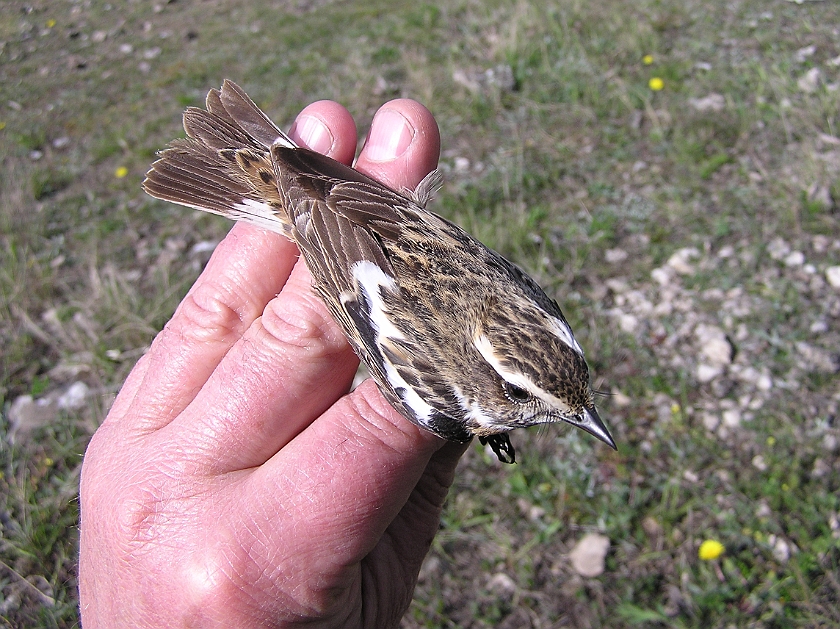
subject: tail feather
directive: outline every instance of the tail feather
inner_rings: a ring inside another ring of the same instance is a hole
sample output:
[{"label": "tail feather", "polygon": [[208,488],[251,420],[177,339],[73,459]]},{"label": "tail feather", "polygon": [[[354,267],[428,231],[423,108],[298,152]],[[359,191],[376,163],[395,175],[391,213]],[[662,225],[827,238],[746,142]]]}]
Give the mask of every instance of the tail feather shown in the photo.
[{"label": "tail feather", "polygon": [[172,142],[150,169],[143,184],[144,190],[154,197],[237,220],[244,220],[269,230],[288,235],[289,228],[281,196],[275,184],[269,149],[275,143],[283,146],[296,147],[295,143],[285,134],[232,82],[226,80],[221,90],[211,90],[206,99],[207,109],[189,108],[184,115],[184,127],[189,138]]},{"label": "tail feather", "polygon": [[297,148],[296,144],[265,115],[238,85],[229,80],[225,80],[219,95],[221,105],[231,118],[246,132],[259,142],[267,149],[276,143],[292,148]]}]

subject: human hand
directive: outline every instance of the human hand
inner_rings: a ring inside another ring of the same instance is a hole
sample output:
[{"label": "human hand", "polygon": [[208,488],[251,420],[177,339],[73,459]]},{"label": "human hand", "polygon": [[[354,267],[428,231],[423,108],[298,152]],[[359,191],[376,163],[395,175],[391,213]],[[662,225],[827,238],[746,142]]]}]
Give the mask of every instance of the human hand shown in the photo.
[{"label": "human hand", "polygon": [[[440,510],[464,446],[446,442],[412,424],[394,411],[370,380],[345,396],[359,362],[311,286],[311,278],[293,243],[280,236],[238,223],[223,241],[173,317],[129,375],[110,412],[88,446],[81,478],[81,549],[79,575],[83,627],[279,627],[283,626],[396,627],[410,601],[419,568],[439,525]],[[430,112],[413,101],[396,100],[380,109],[356,168],[394,188],[413,187],[437,164],[439,132]],[[297,142],[349,164],[356,148],[355,124],[346,109],[323,100],[304,109],[290,133]]]}]

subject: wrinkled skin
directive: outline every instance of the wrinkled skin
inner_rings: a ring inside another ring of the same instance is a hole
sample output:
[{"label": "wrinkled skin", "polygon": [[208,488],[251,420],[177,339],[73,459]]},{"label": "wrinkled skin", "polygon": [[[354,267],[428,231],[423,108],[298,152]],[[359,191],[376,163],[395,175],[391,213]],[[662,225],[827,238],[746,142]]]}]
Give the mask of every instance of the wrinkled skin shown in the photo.
[{"label": "wrinkled skin", "polygon": [[[237,223],[225,239],[172,318],[128,377],[108,416],[91,441],[84,460],[81,483],[81,549],[79,575],[82,618],[84,629],[123,627],[396,627],[410,602],[420,565],[438,528],[440,511],[464,446],[445,442],[411,424],[390,407],[370,380],[345,396],[359,362],[311,287],[311,278],[293,243],[280,236]],[[437,164],[440,137],[431,113],[414,101],[396,100],[381,108],[356,168],[394,188],[413,187]],[[356,146],[355,124],[346,109],[324,100],[304,109],[290,133],[297,142],[349,164]]]}]

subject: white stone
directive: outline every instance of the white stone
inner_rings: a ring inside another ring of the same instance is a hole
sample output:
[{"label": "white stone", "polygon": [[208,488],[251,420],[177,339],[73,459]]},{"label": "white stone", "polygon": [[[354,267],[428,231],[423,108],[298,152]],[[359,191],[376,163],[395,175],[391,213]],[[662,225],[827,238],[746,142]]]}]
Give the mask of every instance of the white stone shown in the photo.
[{"label": "white stone", "polygon": [[741,422],[741,412],[737,409],[730,409],[722,412],[722,417],[723,421],[726,426],[731,428],[739,426]]},{"label": "white stone", "polygon": [[619,318],[619,323],[621,330],[632,335],[638,327],[639,323],[638,318],[631,314],[623,313]]},{"label": "white stone", "polygon": [[697,365],[696,376],[699,382],[704,383],[710,382],[723,373],[722,368],[701,363]]},{"label": "white stone", "polygon": [[569,556],[575,571],[580,575],[586,577],[594,577],[598,576],[604,572],[605,563],[605,559],[610,546],[610,541],[608,537],[595,533],[591,533],[584,536],[575,546]]},{"label": "white stone", "polygon": [[82,408],[89,394],[89,388],[84,382],[78,381],[71,384],[56,400],[56,404],[59,409],[63,409],[72,410]]},{"label": "white stone", "polygon": [[797,85],[801,92],[810,94],[816,92],[822,80],[822,74],[819,68],[812,68],[797,80]]},{"label": "white stone", "polygon": [[791,552],[791,548],[788,542],[782,538],[772,534],[768,536],[768,543],[771,545],[774,558],[781,563],[785,563],[789,560]]},{"label": "white stone", "polygon": [[667,286],[671,281],[671,273],[668,269],[664,268],[656,268],[651,271],[651,278],[661,286]]},{"label": "white stone", "polygon": [[627,252],[621,249],[607,249],[604,254],[606,262],[611,263],[611,264],[621,262],[627,259],[628,255]]},{"label": "white stone", "polygon": [[702,417],[702,422],[704,426],[708,431],[713,432],[719,425],[720,421],[719,417],[715,414],[710,412],[705,412]]},{"label": "white stone", "polygon": [[826,268],[825,273],[826,279],[833,288],[840,289],[840,266],[834,266]]},{"label": "white stone", "polygon": [[762,455],[756,455],[752,460],[752,465],[759,470],[763,472],[767,470],[767,465]]},{"label": "white stone", "polygon": [[816,45],[811,45],[804,47],[797,50],[794,56],[795,60],[799,63],[802,63],[809,58],[815,53],[817,49]]},{"label": "white stone", "polygon": [[703,355],[708,359],[711,364],[716,365],[726,365],[731,362],[732,354],[732,349],[730,344],[724,339],[712,339],[705,344],[702,350]]},{"label": "white stone", "polygon": [[787,256],[791,251],[790,247],[786,241],[779,237],[777,237],[770,242],[768,246],[768,252],[773,259],[780,260]]},{"label": "white stone", "polygon": [[689,99],[689,104],[698,111],[703,112],[709,111],[716,112],[720,112],[725,108],[726,102],[723,95],[716,93],[712,93],[704,97],[696,99]]},{"label": "white stone", "polygon": [[517,588],[516,584],[512,578],[504,573],[498,572],[492,576],[488,584],[488,588],[496,593],[509,596],[515,593]]},{"label": "white stone", "polygon": [[700,256],[699,251],[693,247],[686,247],[678,250],[669,258],[667,265],[680,275],[687,275],[693,273],[694,268],[689,261]]},{"label": "white stone", "polygon": [[614,405],[620,408],[626,407],[630,405],[632,401],[630,397],[620,391],[616,391],[612,393],[611,399]]},{"label": "white stone", "polygon": [[769,373],[762,373],[756,382],[756,388],[761,391],[769,391],[773,386],[773,381]]},{"label": "white stone", "polygon": [[705,324],[699,324],[695,330],[695,335],[701,347],[701,354],[707,364],[716,367],[721,367],[730,364],[732,360],[732,347],[728,340],[724,331],[720,328],[716,326]]},{"label": "white stone", "polygon": [[805,261],[805,255],[800,251],[793,251],[785,257],[784,262],[786,266],[791,267],[798,267],[803,265]]}]

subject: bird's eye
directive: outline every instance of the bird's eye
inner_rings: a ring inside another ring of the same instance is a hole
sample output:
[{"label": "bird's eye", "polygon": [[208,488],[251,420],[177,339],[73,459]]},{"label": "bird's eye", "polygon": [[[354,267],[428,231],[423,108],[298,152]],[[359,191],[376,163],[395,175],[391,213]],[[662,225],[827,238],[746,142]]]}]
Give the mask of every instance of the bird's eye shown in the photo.
[{"label": "bird's eye", "polygon": [[506,397],[512,401],[518,403],[524,403],[531,400],[532,396],[526,389],[508,382],[504,382],[504,389]]}]

